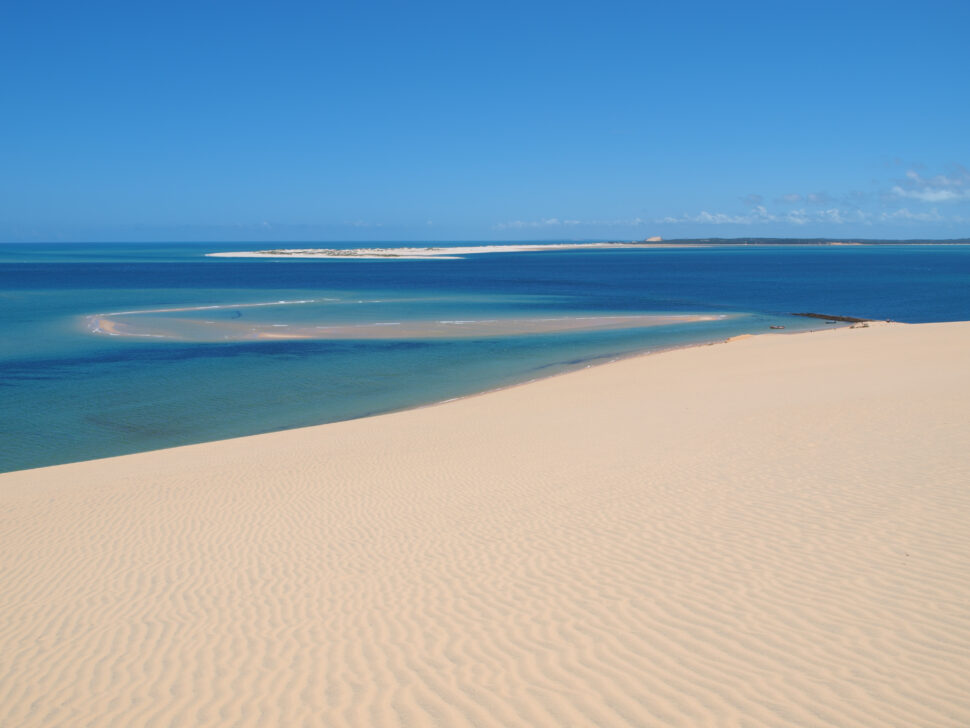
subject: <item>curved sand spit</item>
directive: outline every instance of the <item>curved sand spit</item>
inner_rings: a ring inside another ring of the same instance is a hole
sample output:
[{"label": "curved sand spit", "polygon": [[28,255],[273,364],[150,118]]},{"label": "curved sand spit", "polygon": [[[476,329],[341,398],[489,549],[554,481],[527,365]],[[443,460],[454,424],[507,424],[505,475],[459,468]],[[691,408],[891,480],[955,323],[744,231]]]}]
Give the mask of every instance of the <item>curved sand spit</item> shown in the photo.
[{"label": "curved sand spit", "polygon": [[[473,338],[573,331],[611,330],[701,322],[727,318],[726,314],[709,315],[687,314],[654,314],[536,317],[522,317],[479,320],[409,320],[393,322],[336,324],[332,322],[327,325],[303,324],[256,323],[245,321],[216,321],[156,317],[140,314],[98,314],[85,317],[89,332],[113,336],[148,337],[179,340],[212,341],[237,341],[271,339],[364,340],[385,339]],[[183,310],[203,310],[209,307]]]},{"label": "curved sand spit", "polygon": [[763,337],[633,359],[434,407],[332,425],[0,476],[0,726],[967,726],[970,715],[970,323],[831,330],[815,334]]}]

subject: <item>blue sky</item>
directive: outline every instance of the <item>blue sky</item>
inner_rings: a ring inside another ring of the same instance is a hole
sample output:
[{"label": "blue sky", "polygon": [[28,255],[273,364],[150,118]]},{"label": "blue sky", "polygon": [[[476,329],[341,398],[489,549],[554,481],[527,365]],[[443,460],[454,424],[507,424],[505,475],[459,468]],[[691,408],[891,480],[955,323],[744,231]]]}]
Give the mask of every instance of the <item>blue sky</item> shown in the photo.
[{"label": "blue sky", "polygon": [[970,237],[970,2],[692,2],[480,2],[38,2],[0,4],[0,240],[265,240],[270,241],[608,239],[757,236]]}]

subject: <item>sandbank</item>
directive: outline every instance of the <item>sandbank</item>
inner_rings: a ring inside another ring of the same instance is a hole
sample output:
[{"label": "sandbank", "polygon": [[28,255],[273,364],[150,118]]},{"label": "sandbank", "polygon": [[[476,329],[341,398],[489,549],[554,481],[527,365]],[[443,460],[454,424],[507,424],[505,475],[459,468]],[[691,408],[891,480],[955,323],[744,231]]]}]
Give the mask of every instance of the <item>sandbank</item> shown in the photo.
[{"label": "sandbank", "polygon": [[466,246],[419,246],[409,247],[344,249],[310,248],[271,249],[255,251],[233,251],[206,253],[206,257],[237,258],[272,258],[385,259],[445,259],[454,260],[469,255],[496,253],[543,252],[570,250],[607,250],[684,247],[701,247],[693,244],[668,244],[660,242],[597,242],[591,243],[514,244]]},{"label": "sandbank", "polygon": [[970,718],[970,322],[920,325],[882,324],[793,335],[761,336],[630,359],[426,408],[318,427],[0,475],[0,726],[31,726],[967,726]]},{"label": "sandbank", "polygon": [[[731,314],[653,314],[508,317],[491,319],[451,320],[406,320],[385,322],[327,323],[305,323],[287,324],[230,320],[206,320],[153,315],[156,311],[97,314],[84,317],[84,328],[91,333],[108,336],[141,337],[193,341],[240,341],[270,339],[295,339],[341,340],[473,338],[511,336],[557,332],[611,330],[664,326],[712,321],[728,318]],[[205,311],[215,306],[163,309],[160,313],[175,311]]]}]

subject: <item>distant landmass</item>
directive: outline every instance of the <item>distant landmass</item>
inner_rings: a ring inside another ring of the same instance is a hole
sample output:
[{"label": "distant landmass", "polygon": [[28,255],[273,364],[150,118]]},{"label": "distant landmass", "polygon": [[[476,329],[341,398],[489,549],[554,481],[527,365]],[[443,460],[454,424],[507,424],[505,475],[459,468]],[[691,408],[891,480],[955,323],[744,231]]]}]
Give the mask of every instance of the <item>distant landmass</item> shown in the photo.
[{"label": "distant landmass", "polygon": [[263,250],[227,251],[207,253],[206,257],[231,258],[270,258],[391,259],[460,259],[466,256],[490,253],[541,252],[573,250],[649,248],[702,247],[764,245],[816,245],[823,246],[900,245],[947,245],[970,244],[970,238],[932,241],[922,240],[898,240],[803,238],[716,238],[664,240],[657,235],[638,241],[606,241],[596,242],[495,244],[464,246],[443,246],[439,245],[394,247],[330,248],[276,248]]},{"label": "distant landmass", "polygon": [[[671,239],[662,239],[665,244],[715,245],[885,245],[889,244],[904,245],[945,245],[970,244],[970,237],[939,240],[915,239],[877,239],[855,238],[777,238],[759,237],[725,238],[711,237],[713,238]],[[660,242],[662,238],[656,237],[650,237],[643,242]]]}]

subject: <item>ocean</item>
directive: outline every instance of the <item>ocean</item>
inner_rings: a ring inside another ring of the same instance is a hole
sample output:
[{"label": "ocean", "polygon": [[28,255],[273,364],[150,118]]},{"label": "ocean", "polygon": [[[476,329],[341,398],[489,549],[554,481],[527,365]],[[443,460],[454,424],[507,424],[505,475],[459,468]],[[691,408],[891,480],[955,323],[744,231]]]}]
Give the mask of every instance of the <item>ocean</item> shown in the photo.
[{"label": "ocean", "polygon": [[[914,323],[970,319],[970,246],[748,246],[709,248],[588,250],[480,254],[457,260],[289,260],[204,257],[207,252],[266,249],[267,244],[0,244],[0,471],[9,471],[312,425],[398,410],[509,385],[641,352],[720,340],[740,333],[786,333],[828,325],[790,314],[807,311]],[[646,314],[702,315],[708,320],[622,328],[551,331],[502,329],[508,322],[618,319]],[[122,336],[92,325],[103,314],[123,315]],[[273,331],[320,329],[321,339],[275,338]],[[249,326],[270,334],[250,341],[234,334]],[[478,334],[475,324],[495,320],[499,333]],[[424,336],[428,322],[456,332]],[[334,326],[363,333],[327,339]],[[395,325],[406,335],[370,334]]]}]

